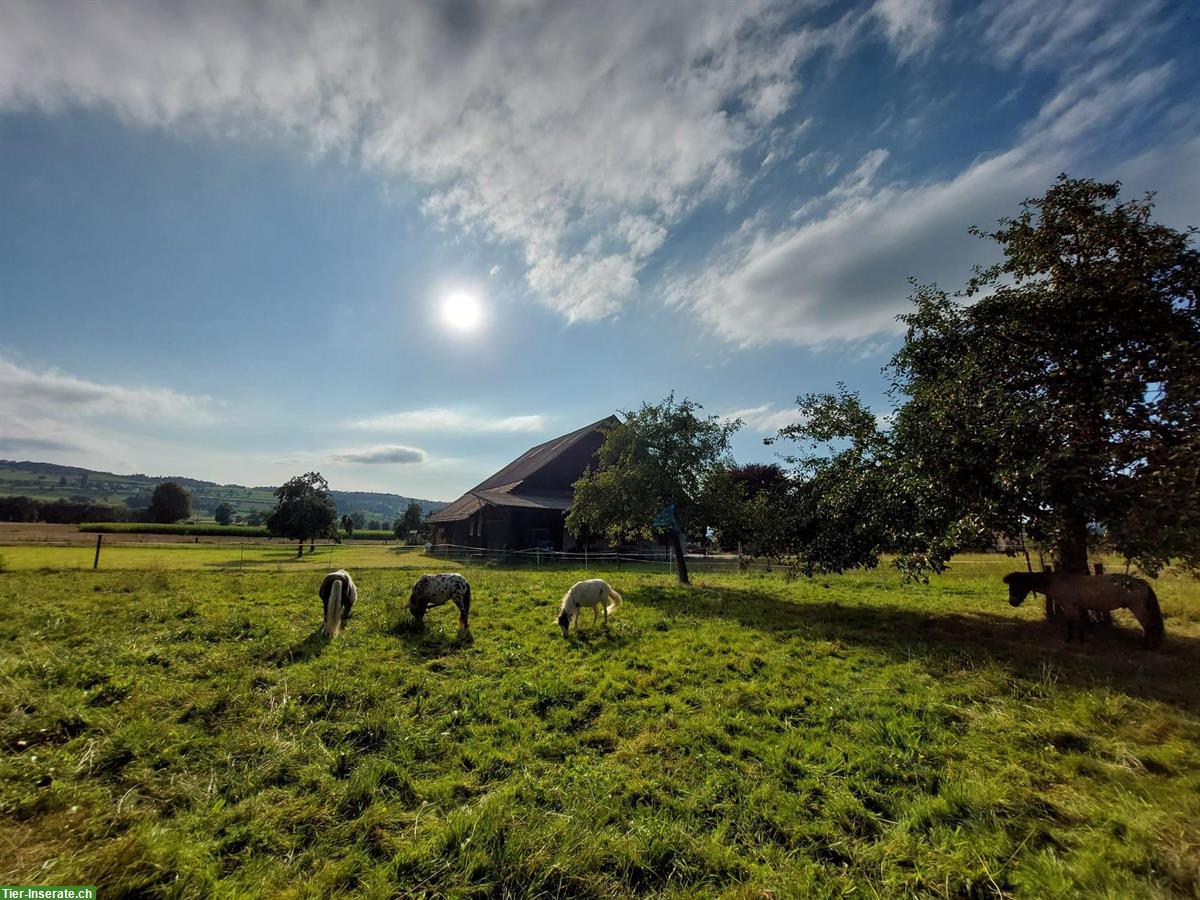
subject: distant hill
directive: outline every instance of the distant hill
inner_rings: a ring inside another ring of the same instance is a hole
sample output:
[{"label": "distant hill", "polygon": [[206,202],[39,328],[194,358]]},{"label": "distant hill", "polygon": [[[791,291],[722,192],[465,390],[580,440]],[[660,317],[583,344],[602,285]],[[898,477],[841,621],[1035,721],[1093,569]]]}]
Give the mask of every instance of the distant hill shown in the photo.
[{"label": "distant hill", "polygon": [[[168,481],[179,483],[191,493],[193,510],[201,517],[210,516],[220,503],[227,502],[241,515],[271,510],[275,502],[272,486],[249,487],[233,484],[223,484],[177,475],[152,476],[139,473],[126,475],[43,462],[0,460],[0,495],[26,495],[41,500],[80,498],[91,502],[118,505],[144,505],[158,484]],[[378,519],[389,523],[404,513],[411,499],[420,503],[424,516],[441,509],[446,503],[386,493],[330,490],[340,516],[361,512],[369,519]]]}]

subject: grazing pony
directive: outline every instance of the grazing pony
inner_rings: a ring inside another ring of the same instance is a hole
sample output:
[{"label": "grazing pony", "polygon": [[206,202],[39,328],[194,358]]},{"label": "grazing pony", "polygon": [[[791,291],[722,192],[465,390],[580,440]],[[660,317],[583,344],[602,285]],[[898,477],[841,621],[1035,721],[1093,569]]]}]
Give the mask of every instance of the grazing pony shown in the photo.
[{"label": "grazing pony", "polygon": [[[581,608],[587,606],[593,608],[593,624],[597,622],[598,608],[603,611],[605,627],[607,626],[608,615],[619,607],[622,601],[621,595],[600,578],[576,582],[564,595],[557,620],[564,638],[568,637],[569,628],[573,619],[578,632],[578,620]],[[605,603],[610,597],[613,601],[609,606]]]},{"label": "grazing pony", "polygon": [[323,624],[321,629],[330,639],[338,634],[344,621],[350,617],[351,610],[357,598],[357,589],[349,573],[343,569],[328,574],[321,583],[319,593],[323,603]]},{"label": "grazing pony", "polygon": [[1154,649],[1161,646],[1164,636],[1163,619],[1156,595],[1146,580],[1124,575],[1088,575],[1045,572],[1037,573],[1016,571],[1006,575],[1002,581],[1009,586],[1009,603],[1018,607],[1030,592],[1042,593],[1062,610],[1066,623],[1066,641],[1070,641],[1074,632],[1083,641],[1082,618],[1084,609],[1109,611],[1127,607],[1143,627],[1145,649]]},{"label": "grazing pony", "polygon": [[411,589],[408,605],[409,610],[416,621],[422,622],[427,609],[451,602],[458,608],[460,628],[465,631],[468,627],[468,619],[471,597],[471,588],[467,581],[461,574],[452,573],[421,576]]}]

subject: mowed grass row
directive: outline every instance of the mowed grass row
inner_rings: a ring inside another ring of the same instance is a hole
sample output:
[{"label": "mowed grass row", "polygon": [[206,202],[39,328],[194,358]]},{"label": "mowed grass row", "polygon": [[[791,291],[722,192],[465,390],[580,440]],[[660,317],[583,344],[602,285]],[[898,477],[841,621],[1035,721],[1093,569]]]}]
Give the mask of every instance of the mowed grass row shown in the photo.
[{"label": "mowed grass row", "polygon": [[[320,544],[312,554],[306,544],[303,556],[297,557],[296,544],[228,543],[141,543],[119,544],[105,536],[101,548],[99,570],[143,571],[202,569],[230,571],[266,570],[280,572],[295,570],[400,566],[409,568],[432,564],[417,548],[384,545]],[[0,545],[0,570],[91,570],[95,559],[95,543],[61,546],[33,543]]]},{"label": "mowed grass row", "polygon": [[1159,579],[1169,641],[1162,653],[1142,653],[1132,621],[1069,649],[1041,620],[1037,603],[1011,610],[998,579],[1012,561],[967,564],[928,586],[904,586],[887,571],[790,583],[773,576],[702,576],[688,589],[661,575],[611,574],[626,601],[607,632],[589,628],[565,642],[551,621],[562,593],[583,572],[473,570],[472,635],[457,636],[452,609],[433,610],[427,631],[414,631],[400,608],[416,572],[382,568],[356,572],[361,597],[346,631],[327,645],[313,633],[320,618],[314,571],[6,572],[0,584],[0,883],[99,884],[105,896],[320,895],[353,890],[371,895],[538,896],[901,896],[1195,896],[1200,884],[1200,591],[1188,578]]}]

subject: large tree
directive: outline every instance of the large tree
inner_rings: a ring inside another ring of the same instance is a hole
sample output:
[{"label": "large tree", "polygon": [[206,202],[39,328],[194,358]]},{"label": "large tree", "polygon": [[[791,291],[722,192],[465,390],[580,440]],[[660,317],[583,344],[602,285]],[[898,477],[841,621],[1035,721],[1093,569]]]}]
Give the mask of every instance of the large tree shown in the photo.
[{"label": "large tree", "polygon": [[218,504],[214,511],[214,518],[217,523],[221,525],[228,525],[232,522],[235,512],[234,507],[226,501]]},{"label": "large tree", "polygon": [[335,536],[337,524],[336,506],[330,496],[327,481],[318,472],[310,472],[290,479],[276,490],[277,504],[266,523],[270,534],[298,542],[298,556],[302,555],[304,542],[312,543],[317,538]]},{"label": "large tree", "polygon": [[[900,319],[908,327],[904,343],[889,366],[896,406],[888,429],[880,429],[856,396],[845,393],[801,398],[807,422],[780,435],[831,444],[836,450],[810,469],[825,482],[814,492],[817,505],[851,502],[861,507],[862,561],[868,563],[882,551],[895,551],[912,572],[939,570],[956,548],[982,534],[999,534],[1017,543],[1026,537],[1050,545],[1063,571],[1086,572],[1089,543],[1101,537],[1150,574],[1173,558],[1195,569],[1200,563],[1200,323],[1200,254],[1191,246],[1194,229],[1178,231],[1151,221],[1151,197],[1119,203],[1119,185],[1061,177],[1043,197],[1026,200],[1019,215],[980,235],[998,242],[1003,260],[976,273],[959,299],[928,285],[916,288],[913,311]],[[800,541],[798,552],[826,565],[814,548]]]},{"label": "large tree", "polygon": [[157,485],[152,495],[147,515],[152,522],[168,524],[187,518],[190,514],[191,508],[191,498],[189,492],[177,483],[168,481]]},{"label": "large tree", "polygon": [[402,517],[395,520],[393,530],[396,537],[401,540],[406,539],[410,533],[419,529],[423,519],[423,512],[420,504],[415,501],[410,500]]},{"label": "large tree", "polygon": [[709,481],[730,467],[729,440],[740,423],[700,415],[703,407],[686,399],[676,401],[673,393],[659,404],[644,404],[639,410],[623,412],[624,421],[611,428],[598,452],[597,467],[588,469],[574,485],[574,500],[566,522],[573,533],[602,535],[613,544],[653,537],[655,516],[673,504],[679,528],[668,531],[675,552],[679,582],[689,583],[679,531],[702,534],[706,528],[704,494]]},{"label": "large tree", "polygon": [[719,545],[724,551],[737,549],[755,555],[769,554],[775,542],[765,539],[771,530],[774,514],[790,486],[790,479],[779,464],[757,464],[753,463],[733,467],[708,479],[703,497],[706,521],[716,530]]}]

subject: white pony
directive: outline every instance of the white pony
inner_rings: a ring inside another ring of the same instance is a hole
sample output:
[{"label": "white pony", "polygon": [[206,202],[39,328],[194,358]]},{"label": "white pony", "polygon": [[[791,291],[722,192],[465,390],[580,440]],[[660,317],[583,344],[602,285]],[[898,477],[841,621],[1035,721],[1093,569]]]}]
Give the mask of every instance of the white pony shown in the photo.
[{"label": "white pony", "polygon": [[[608,615],[621,605],[622,597],[602,579],[591,579],[575,583],[564,595],[557,621],[564,638],[568,637],[570,624],[574,620],[577,632],[580,609],[586,606],[593,608],[593,625],[598,617],[598,608],[603,611],[605,627],[607,626]],[[610,605],[605,604],[609,598],[613,601]]]},{"label": "white pony", "polygon": [[349,618],[353,605],[357,598],[357,589],[349,573],[343,569],[328,574],[320,584],[319,595],[323,601],[324,613],[323,624],[321,630],[330,638],[338,634],[344,620]]}]

